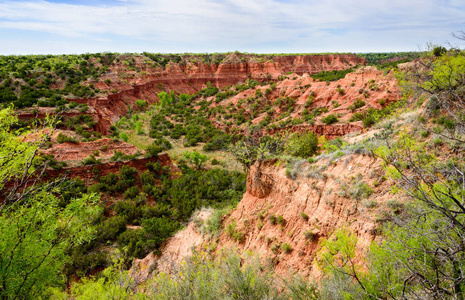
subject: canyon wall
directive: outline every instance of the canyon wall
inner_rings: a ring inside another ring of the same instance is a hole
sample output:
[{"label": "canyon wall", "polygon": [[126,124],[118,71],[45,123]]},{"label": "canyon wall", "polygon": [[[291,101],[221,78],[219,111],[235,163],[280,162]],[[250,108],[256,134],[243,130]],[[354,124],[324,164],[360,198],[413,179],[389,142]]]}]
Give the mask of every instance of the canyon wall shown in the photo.
[{"label": "canyon wall", "polygon": [[[241,252],[249,250],[259,254],[264,264],[270,264],[278,274],[285,275],[291,271],[296,271],[311,278],[317,278],[322,275],[316,264],[316,259],[322,238],[330,238],[338,228],[347,228],[359,237],[358,249],[362,254],[372,241],[378,237],[380,232],[380,216],[388,217],[393,214],[387,203],[392,197],[386,191],[390,189],[390,183],[383,180],[384,173],[379,159],[366,155],[349,153],[336,159],[324,158],[311,165],[304,160],[294,163],[286,168],[276,161],[269,161],[252,166],[247,178],[247,191],[238,205],[229,215],[223,217],[221,234],[217,237],[202,233],[200,227],[193,223],[170,239],[163,247],[161,256],[149,255],[143,260],[136,260],[133,266],[140,281],[150,277],[150,271],[156,270],[171,273],[182,259],[192,254],[192,247],[199,249],[208,249],[207,244],[212,243],[217,246],[215,251],[219,249],[238,248]],[[282,247],[285,243],[290,246],[290,251],[284,251]]]}]

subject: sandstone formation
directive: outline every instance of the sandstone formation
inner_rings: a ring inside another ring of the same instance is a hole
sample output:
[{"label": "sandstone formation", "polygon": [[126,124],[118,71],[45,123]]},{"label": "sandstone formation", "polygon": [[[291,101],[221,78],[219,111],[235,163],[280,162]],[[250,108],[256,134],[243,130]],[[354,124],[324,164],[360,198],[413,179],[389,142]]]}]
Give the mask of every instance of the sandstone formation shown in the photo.
[{"label": "sandstone formation", "polygon": [[[231,53],[220,63],[206,63],[186,57],[180,63],[169,63],[165,68],[155,65],[144,56],[136,57],[134,65],[129,67],[125,64],[121,63],[115,65],[96,82],[88,82],[93,84],[107,95],[88,99],[68,99],[78,103],[86,103],[91,109],[87,112],[98,122],[94,129],[103,134],[107,134],[110,126],[128,111],[128,107],[133,107],[136,100],[142,99],[150,103],[155,103],[159,100],[157,94],[162,91],[173,91],[177,93],[194,93],[206,87],[207,81],[219,88],[243,82],[250,78],[259,81],[276,81],[279,76],[290,72],[301,75],[305,73],[311,74],[323,71],[341,70],[356,66],[365,64],[367,60],[352,54],[308,55],[265,56],[261,57],[242,55]],[[20,113],[19,118],[25,119],[45,117],[45,113],[55,113],[50,109],[41,108],[38,113],[28,112]],[[74,112],[65,112],[63,116],[75,116]]]},{"label": "sandstone formation", "polygon": [[[392,196],[387,192],[391,186],[381,178],[383,173],[379,159],[361,154],[348,154],[337,159],[323,158],[313,165],[305,161],[295,162],[290,168],[290,176],[286,168],[273,161],[267,161],[258,171],[256,163],[250,170],[247,180],[247,191],[235,210],[228,216],[223,218],[223,231],[215,242],[222,248],[238,247],[241,252],[249,250],[259,254],[265,264],[272,264],[276,272],[283,275],[290,271],[296,271],[312,278],[318,278],[320,273],[315,260],[321,238],[330,238],[337,228],[348,228],[359,237],[359,250],[362,254],[371,241],[376,238],[379,232],[379,220],[376,215],[390,216],[390,209],[386,204]],[[191,254],[192,247],[198,250],[205,249],[201,244],[208,243],[211,237],[203,234],[192,222],[188,227],[171,238],[161,250],[164,254],[163,259],[152,254],[143,260],[136,260],[135,270],[140,281],[150,277],[150,273],[156,270],[170,273],[175,270],[172,266]],[[287,252],[281,249],[285,243],[289,245],[291,250]],[[366,194],[358,194],[367,186],[369,190]],[[231,230],[237,235],[233,236]]]}]

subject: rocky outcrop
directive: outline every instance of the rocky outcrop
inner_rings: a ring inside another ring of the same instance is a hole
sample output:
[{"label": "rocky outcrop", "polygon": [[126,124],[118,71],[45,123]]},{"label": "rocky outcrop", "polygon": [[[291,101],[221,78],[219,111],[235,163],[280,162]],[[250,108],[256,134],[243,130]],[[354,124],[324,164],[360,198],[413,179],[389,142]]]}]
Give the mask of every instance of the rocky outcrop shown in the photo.
[{"label": "rocky outcrop", "polygon": [[[346,227],[359,237],[358,247],[361,251],[366,250],[370,242],[377,237],[379,233],[377,220],[382,216],[389,216],[390,210],[385,203],[391,198],[386,192],[390,187],[389,183],[383,181],[380,161],[371,156],[356,154],[349,154],[336,159],[324,158],[312,165],[305,161],[296,162],[286,168],[282,166],[282,162],[270,161],[255,164],[250,170],[247,180],[247,191],[235,210],[228,216],[223,219],[223,232],[214,242],[218,249],[236,247],[241,251],[252,251],[259,254],[264,263],[272,265],[278,274],[286,274],[290,271],[297,271],[309,277],[318,278],[320,273],[315,260],[319,247],[321,238],[329,238],[337,228]],[[170,249],[170,261],[178,262],[190,253],[178,249],[187,249],[208,243],[210,237],[201,234],[193,223],[165,244],[161,250]],[[146,270],[148,266],[152,266],[151,271],[157,269],[158,257],[152,256],[139,264],[139,268]],[[285,251],[281,250],[283,244],[288,244],[291,250]],[[143,278],[150,276],[145,272]],[[237,234],[232,235],[231,229]]]},{"label": "rocky outcrop", "polygon": [[285,126],[287,127],[268,129],[267,132],[269,134],[275,134],[279,132],[286,132],[291,133],[298,132],[300,133],[309,131],[314,133],[320,136],[324,135],[328,140],[346,135],[352,133],[359,132],[363,132],[363,125],[359,122],[355,122],[353,123],[345,124],[325,125],[321,124],[313,125],[303,125]]},{"label": "rocky outcrop", "polygon": [[[259,253],[261,257],[271,262],[278,273],[284,274],[290,270],[295,270],[310,276],[319,276],[319,270],[315,266],[315,258],[321,237],[330,237],[337,228],[347,227],[360,238],[360,247],[368,245],[377,235],[376,215],[386,208],[385,203],[388,199],[384,192],[388,186],[387,183],[380,184],[382,173],[379,161],[373,157],[361,155],[346,155],[334,161],[324,159],[315,164],[311,165],[304,161],[296,163],[286,169],[271,161],[258,168],[257,162],[248,173],[247,191],[236,209],[224,222],[225,227],[232,223],[236,224],[235,230],[243,235],[243,241],[234,241],[227,231],[222,234],[218,242],[224,248],[236,243],[242,251],[249,250]],[[373,193],[358,197],[356,193],[360,182],[366,183]],[[281,250],[281,246],[286,243],[292,250],[287,253]],[[267,192],[263,193],[262,183]],[[272,221],[276,217],[278,221]]]},{"label": "rocky outcrop", "polygon": [[325,71],[340,70],[366,63],[366,59],[350,54],[314,55],[268,56],[257,60],[246,56],[242,60],[237,54],[232,53],[221,64],[204,64],[196,62],[171,63],[165,68],[148,67],[145,62],[137,63],[136,67],[144,70],[144,76],[120,80],[130,75],[126,68],[114,68],[100,79],[102,80],[109,79],[113,81],[109,86],[102,83],[95,85],[101,89],[110,93],[107,97],[99,98],[73,100],[81,103],[85,102],[96,110],[95,116],[99,119],[97,128],[102,134],[106,134],[112,122],[116,121],[119,117],[127,112],[128,106],[132,107],[137,99],[142,99],[150,103],[155,103],[159,100],[157,94],[161,91],[174,91],[178,93],[194,93],[206,87],[207,81],[219,88],[243,82],[250,78],[260,81],[277,80],[278,76],[291,72],[298,74],[306,73],[310,74]]},{"label": "rocky outcrop", "polygon": [[[55,143],[49,148],[42,151],[42,153],[53,155],[57,161],[64,161],[71,165],[73,164],[80,163],[85,158],[93,154],[98,159],[107,160],[110,158],[118,151],[126,155],[131,155],[135,154],[140,150],[133,145],[120,140],[115,140],[107,138],[103,138],[98,140],[90,142],[79,142],[75,143],[69,142],[59,144]],[[52,138],[52,142],[56,142],[56,132]],[[70,131],[67,135],[71,135],[73,131]]]},{"label": "rocky outcrop", "polygon": [[[280,76],[290,73],[300,75],[317,73],[323,71],[341,70],[360,65],[366,64],[366,60],[353,54],[305,55],[272,55],[260,56],[231,53],[220,63],[203,63],[196,60],[190,61],[187,57],[179,63],[170,63],[164,68],[150,64],[145,60],[138,57],[134,66],[130,68],[123,64],[112,65],[109,71],[104,75],[93,85],[108,95],[86,99],[68,99],[78,103],[85,103],[91,108],[87,113],[98,122],[94,129],[103,134],[107,134],[111,125],[127,112],[129,107],[134,107],[135,100],[142,99],[149,103],[155,103],[159,100],[157,94],[162,91],[173,91],[177,93],[194,93],[206,87],[207,81],[219,88],[242,83],[248,79],[252,79],[262,82],[277,81]],[[44,118],[46,113],[55,114],[54,110],[41,108],[39,113],[23,112],[19,114],[19,119]],[[60,112],[64,116],[71,117],[80,113],[72,112]]]},{"label": "rocky outcrop", "polygon": [[100,177],[105,176],[112,172],[117,174],[123,165],[136,168],[137,170],[141,172],[146,170],[146,164],[150,162],[157,162],[161,164],[161,166],[166,166],[170,167],[172,175],[180,171],[178,168],[174,166],[168,154],[161,154],[157,157],[138,159],[127,161],[122,161],[86,166],[80,166],[55,170],[47,170],[43,180],[46,180],[52,178],[58,178],[63,175],[69,178],[73,178],[78,177],[85,181],[87,185],[95,183],[95,173]]}]

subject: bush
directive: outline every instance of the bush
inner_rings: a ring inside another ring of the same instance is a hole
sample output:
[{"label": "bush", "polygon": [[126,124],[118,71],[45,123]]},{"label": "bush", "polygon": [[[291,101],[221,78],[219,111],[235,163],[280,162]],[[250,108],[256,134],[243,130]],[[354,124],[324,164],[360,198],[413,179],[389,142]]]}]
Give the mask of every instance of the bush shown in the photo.
[{"label": "bush", "polygon": [[119,173],[119,177],[123,180],[134,180],[138,172],[136,168],[123,165],[120,170]]},{"label": "bush", "polygon": [[352,105],[351,105],[347,108],[353,112],[357,109],[362,107],[366,105],[365,101],[364,101],[359,98],[357,98]]},{"label": "bush", "polygon": [[366,116],[365,116],[362,121],[363,125],[367,128],[372,126],[372,125],[376,123],[375,117],[370,114]]},{"label": "bush", "polygon": [[135,104],[138,109],[143,109],[147,107],[147,102],[143,100],[139,99],[135,101]]},{"label": "bush", "polygon": [[203,154],[201,154],[195,150],[192,152],[187,151],[183,153],[183,157],[187,159],[198,169],[200,169],[203,163],[207,161],[208,160],[208,156]]},{"label": "bush", "polygon": [[162,152],[163,152],[163,147],[160,146],[155,144],[152,144],[147,147],[145,155],[147,158],[156,157]]},{"label": "bush", "polygon": [[78,103],[73,101],[72,101],[70,102],[69,103],[69,108],[72,109],[78,106]]},{"label": "bush", "polygon": [[330,125],[338,122],[339,121],[337,117],[333,114],[331,114],[321,119],[321,121],[327,125]]},{"label": "bush", "polygon": [[314,239],[314,235],[312,231],[306,230],[308,231],[304,231],[304,235],[305,237],[308,241],[312,241]]},{"label": "bush", "polygon": [[270,215],[268,218],[270,222],[270,224],[275,225],[276,225],[277,221],[277,219],[275,215],[273,214],[274,215]]},{"label": "bush", "polygon": [[318,146],[318,138],[316,134],[312,132],[308,132],[306,133],[300,133],[302,134],[297,133],[293,134],[287,142],[286,145],[286,153],[293,156],[305,158],[308,158],[316,154],[319,149]]},{"label": "bush", "polygon": [[281,245],[281,250],[286,253],[288,253],[292,252],[292,248],[291,247],[288,243],[285,243]]},{"label": "bush", "polygon": [[77,140],[74,138],[68,136],[61,133],[59,133],[56,139],[59,144],[67,142],[77,143]]},{"label": "bush", "polygon": [[126,142],[127,142],[129,137],[128,136],[125,132],[120,132],[119,137],[121,139]]},{"label": "bush", "polygon": [[358,200],[368,198],[373,192],[373,191],[367,183],[363,181],[360,181],[356,183],[355,184],[349,192],[352,197]]},{"label": "bush", "polygon": [[99,164],[100,162],[100,160],[97,160],[94,155],[89,155],[89,156],[83,159],[82,164],[85,165],[90,165]]},{"label": "bush", "polygon": [[152,174],[151,174],[149,170],[147,170],[140,174],[139,178],[142,184],[145,185],[154,185],[155,183],[155,179]]},{"label": "bush", "polygon": [[134,186],[132,186],[132,187],[125,191],[123,195],[123,197],[129,199],[133,199],[139,195],[140,191],[138,187]]},{"label": "bush", "polygon": [[147,233],[146,237],[148,241],[154,248],[158,248],[162,243],[181,227],[178,222],[165,217],[153,217],[155,218],[147,219],[143,220],[142,224],[143,230]]},{"label": "bush", "polygon": [[305,220],[306,221],[308,221],[309,217],[306,213],[302,212],[301,213],[301,218]]}]

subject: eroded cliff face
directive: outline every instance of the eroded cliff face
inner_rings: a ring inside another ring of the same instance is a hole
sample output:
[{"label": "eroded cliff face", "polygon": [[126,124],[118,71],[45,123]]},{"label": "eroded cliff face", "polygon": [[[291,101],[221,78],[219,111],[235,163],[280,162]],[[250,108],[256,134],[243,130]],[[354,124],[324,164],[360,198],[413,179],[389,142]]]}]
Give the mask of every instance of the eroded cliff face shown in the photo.
[{"label": "eroded cliff face", "polygon": [[[186,256],[191,255],[190,248],[205,249],[204,245],[212,242],[218,244],[216,249],[236,247],[241,251],[250,250],[260,255],[264,263],[271,264],[276,272],[283,275],[290,271],[296,271],[306,276],[317,278],[321,275],[315,260],[322,238],[330,238],[337,228],[347,228],[359,237],[359,248],[362,253],[379,232],[379,220],[392,212],[386,204],[391,196],[386,192],[390,187],[388,183],[383,181],[381,165],[379,160],[371,156],[359,154],[350,154],[334,159],[321,159],[313,165],[305,161],[297,162],[287,169],[277,161],[263,162],[259,170],[257,162],[250,170],[247,180],[247,191],[235,210],[228,216],[223,218],[223,230],[219,237],[213,240],[207,235],[203,235],[193,223],[167,242],[162,249],[163,257],[158,257],[151,255],[144,260],[136,260],[135,264],[140,271],[139,279],[143,280],[150,276],[150,272],[157,270],[165,272],[173,272],[176,265]],[[281,247],[286,242],[292,250],[288,252],[283,251]]]},{"label": "eroded cliff face", "polygon": [[[220,63],[208,63],[186,57],[179,63],[170,63],[164,68],[148,61],[147,57],[135,57],[133,65],[128,65],[121,62],[111,66],[109,70],[95,82],[88,82],[108,95],[86,99],[69,99],[78,103],[86,103],[90,108],[87,114],[91,115],[97,122],[95,129],[103,134],[107,134],[110,126],[128,111],[128,107],[133,107],[136,100],[141,99],[146,101],[150,104],[155,103],[159,100],[157,94],[162,91],[173,91],[177,93],[194,93],[206,87],[207,81],[219,88],[244,82],[248,79],[253,79],[260,82],[269,81],[277,81],[279,76],[292,72],[296,74],[311,74],[323,71],[341,70],[366,63],[366,59],[350,54],[315,55],[265,56],[261,57],[242,55],[231,53]],[[26,111],[20,114],[20,118],[25,119],[45,116],[46,108],[40,108],[38,113],[33,113]],[[74,116],[75,112],[64,112],[62,116]]]},{"label": "eroded cliff face", "polygon": [[[162,91],[173,91],[177,93],[194,93],[206,87],[207,81],[219,88],[244,82],[248,79],[253,79],[261,82],[273,80],[277,81],[279,76],[291,72],[301,75],[305,73],[311,74],[323,71],[341,70],[366,63],[366,60],[355,55],[347,54],[319,55],[274,56],[257,60],[251,58],[241,59],[237,54],[231,53],[221,64],[204,64],[197,62],[169,63],[165,69],[154,68],[146,68],[143,76],[133,76],[124,68],[115,68],[101,80],[111,80],[111,85],[100,84],[100,89],[110,91],[119,91],[104,98],[84,100],[91,106],[95,108],[99,121],[99,131],[105,134],[112,122],[116,121],[118,117],[126,113],[128,105],[132,107],[137,99],[142,99],[150,103],[155,103],[159,100],[157,94]],[[137,65],[142,70],[143,61]]]},{"label": "eroded cliff face", "polygon": [[[338,115],[340,123],[348,122],[354,113],[362,112],[370,108],[379,109],[399,100],[402,96],[396,78],[392,72],[387,74],[373,67],[363,67],[347,75],[341,80],[330,82],[322,82],[314,79],[307,74],[299,75],[291,75],[287,78],[277,82],[275,87],[268,85],[261,86],[241,92],[234,96],[217,104],[226,107],[231,105],[238,106],[244,110],[244,114],[251,115],[253,105],[273,107],[273,114],[267,111],[257,115],[252,120],[252,124],[258,124],[265,119],[271,117],[271,122],[278,126],[269,133],[285,130],[292,131],[299,131],[306,127],[318,134],[326,134],[332,136],[344,132],[346,134],[362,128],[362,124],[354,122],[343,126],[326,126],[320,121],[325,117],[331,114]],[[288,120],[303,118],[317,108],[322,109],[321,114],[317,116],[315,126],[279,126],[279,123]],[[288,97],[295,100],[290,113],[288,105],[276,103],[278,98],[284,99]],[[249,103],[248,99],[255,96],[258,89],[264,97],[257,102]],[[357,100],[365,102],[363,106],[354,109],[353,105]],[[227,128],[228,126],[217,122],[215,126]],[[283,114],[288,116],[275,121],[278,116]]]}]

